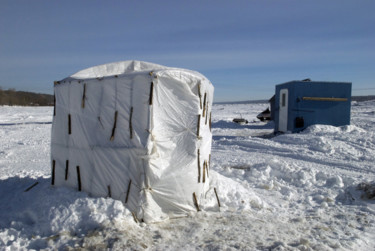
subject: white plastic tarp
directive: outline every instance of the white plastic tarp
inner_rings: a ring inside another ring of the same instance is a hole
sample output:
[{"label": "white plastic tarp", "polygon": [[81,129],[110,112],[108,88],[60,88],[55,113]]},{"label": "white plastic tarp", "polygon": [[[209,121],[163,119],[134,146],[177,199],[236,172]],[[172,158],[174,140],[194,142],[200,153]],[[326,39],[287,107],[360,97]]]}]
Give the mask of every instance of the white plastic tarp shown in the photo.
[{"label": "white plastic tarp", "polygon": [[209,178],[211,142],[211,110],[213,98],[213,86],[210,81],[198,72],[182,69],[166,67],[150,63],[137,61],[123,61],[89,68],[55,83],[55,107],[52,131],[52,143],[51,150],[53,183],[57,186],[66,186],[80,189],[94,196],[110,196],[123,202],[138,218],[148,223],[186,215],[204,203],[206,193],[209,188]]}]

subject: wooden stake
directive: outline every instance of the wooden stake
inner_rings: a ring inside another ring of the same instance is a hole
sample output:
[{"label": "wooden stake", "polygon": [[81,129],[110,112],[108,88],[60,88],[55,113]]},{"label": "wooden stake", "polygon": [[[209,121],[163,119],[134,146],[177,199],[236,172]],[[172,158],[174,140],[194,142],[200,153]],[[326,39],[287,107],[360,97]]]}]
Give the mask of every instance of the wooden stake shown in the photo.
[{"label": "wooden stake", "polygon": [[69,160],[66,160],[66,164],[65,175],[65,180],[69,179],[68,178],[68,174],[69,164]]},{"label": "wooden stake", "polygon": [[117,121],[118,111],[115,111],[114,119],[114,123],[111,136],[110,139],[110,141],[113,141],[114,139],[116,127]]},{"label": "wooden stake", "polygon": [[137,218],[135,213],[133,212],[131,212],[134,220],[136,223],[139,223],[138,218]]},{"label": "wooden stake", "polygon": [[55,168],[56,162],[57,161],[53,160],[52,165],[52,176],[51,185],[54,185],[55,181]]},{"label": "wooden stake", "polygon": [[205,183],[206,175],[206,161],[204,161],[203,166],[203,178],[202,182]]},{"label": "wooden stake", "polygon": [[54,110],[53,115],[56,116],[56,97],[54,93],[54,102],[53,100],[54,104]]},{"label": "wooden stake", "polygon": [[208,166],[210,169],[211,159],[211,154],[209,154]]},{"label": "wooden stake", "polygon": [[209,178],[209,168],[207,160],[206,162],[206,166],[207,178]]},{"label": "wooden stake", "polygon": [[206,111],[206,99],[207,93],[204,94],[203,108],[203,112],[202,116],[205,117]]},{"label": "wooden stake", "polygon": [[[207,125],[208,119],[208,114],[205,118],[205,125]],[[207,113],[208,111],[208,103],[207,105]]]},{"label": "wooden stake", "polygon": [[201,115],[198,115],[197,131],[197,137],[199,138],[200,129],[200,125]]},{"label": "wooden stake", "polygon": [[81,191],[81,182],[80,171],[80,167],[78,166],[76,166],[77,174],[78,187],[78,191]]},{"label": "wooden stake", "polygon": [[202,105],[201,94],[200,89],[201,85],[199,82],[198,87],[198,93],[200,104],[200,109],[202,109]]},{"label": "wooden stake", "polygon": [[108,197],[112,198],[111,197],[111,189],[110,185],[107,186],[108,190]]},{"label": "wooden stake", "polygon": [[211,131],[212,126],[211,117],[211,113],[210,111],[209,125],[210,133]]},{"label": "wooden stake", "polygon": [[199,205],[197,199],[195,192],[193,194],[194,204],[196,207],[197,211],[200,211]]},{"label": "wooden stake", "polygon": [[86,82],[83,87],[83,92],[82,101],[82,105],[81,103],[82,108],[85,108],[85,104],[86,94]]},{"label": "wooden stake", "polygon": [[37,185],[39,184],[39,182],[35,182],[34,184],[27,188],[24,192],[27,192]]},{"label": "wooden stake", "polygon": [[216,188],[214,188],[214,190],[217,200],[219,208],[221,207],[220,201],[217,193]]},{"label": "wooden stake", "polygon": [[153,88],[154,84],[155,83],[151,82],[150,90],[149,105],[152,105],[153,103]]},{"label": "wooden stake", "polygon": [[133,111],[133,107],[131,107],[129,119],[129,125],[130,135],[130,139],[132,139],[133,135],[132,120]]},{"label": "wooden stake", "polygon": [[200,163],[200,152],[199,148],[197,153],[198,167],[198,183],[200,183],[201,172],[200,168],[201,170]]},{"label": "wooden stake", "polygon": [[132,182],[132,180],[130,180],[128,185],[127,196],[126,194],[125,205],[128,201],[128,199],[129,195]]}]

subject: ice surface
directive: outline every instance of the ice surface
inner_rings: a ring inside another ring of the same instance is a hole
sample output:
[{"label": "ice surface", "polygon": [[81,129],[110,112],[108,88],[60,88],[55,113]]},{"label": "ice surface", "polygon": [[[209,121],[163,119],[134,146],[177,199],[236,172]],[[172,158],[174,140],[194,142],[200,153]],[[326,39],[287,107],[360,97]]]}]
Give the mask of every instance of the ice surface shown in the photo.
[{"label": "ice surface", "polygon": [[[321,250],[375,250],[375,200],[368,197],[364,190],[366,186],[374,186],[375,174],[375,101],[353,103],[351,125],[343,127],[315,125],[300,133],[272,136],[272,122],[267,124],[256,120],[256,115],[266,108],[267,104],[250,104],[246,105],[218,104],[213,106],[213,121],[212,175],[216,176],[215,183],[222,207],[218,208],[216,200],[211,201],[200,213],[192,213],[189,217],[167,221],[157,224],[135,223],[132,215],[120,202],[107,198],[92,198],[73,189],[50,187],[50,133],[52,117],[52,108],[0,107],[0,249],[52,249],[78,248],[156,250]],[[231,122],[232,118],[241,116],[249,121],[248,125],[238,125]],[[211,198],[214,191],[210,190],[206,198]],[[35,182],[39,183],[26,192]]]}]

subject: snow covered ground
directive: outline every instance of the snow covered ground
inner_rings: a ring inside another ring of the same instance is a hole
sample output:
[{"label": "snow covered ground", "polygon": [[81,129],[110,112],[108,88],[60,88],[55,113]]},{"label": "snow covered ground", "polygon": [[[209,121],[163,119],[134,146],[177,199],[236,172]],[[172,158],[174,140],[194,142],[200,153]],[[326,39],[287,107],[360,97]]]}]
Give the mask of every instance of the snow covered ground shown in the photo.
[{"label": "snow covered ground", "polygon": [[[375,100],[352,104],[352,122],[351,126],[337,127],[319,125],[313,126],[298,134],[285,134],[272,137],[273,124],[256,121],[256,115],[266,108],[268,104],[218,104],[213,106],[213,139],[211,176],[217,177],[215,183],[222,207],[215,206],[185,218],[175,219],[156,224],[135,223],[131,214],[120,202],[107,198],[90,198],[84,193],[66,188],[53,188],[50,184],[50,132],[53,109],[49,107],[0,107],[0,250],[53,249],[65,250],[80,248],[154,250],[339,250],[375,250],[375,199],[370,199],[375,180]],[[240,126],[231,122],[234,117],[244,117],[250,124]]]}]

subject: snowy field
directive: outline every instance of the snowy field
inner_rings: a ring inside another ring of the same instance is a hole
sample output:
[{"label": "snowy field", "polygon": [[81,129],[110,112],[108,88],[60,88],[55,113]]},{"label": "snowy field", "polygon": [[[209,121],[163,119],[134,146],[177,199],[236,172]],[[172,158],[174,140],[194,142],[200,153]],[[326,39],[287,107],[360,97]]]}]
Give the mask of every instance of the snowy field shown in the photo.
[{"label": "snowy field", "polygon": [[[215,186],[220,197],[221,207],[207,208],[186,218],[175,219],[156,224],[135,223],[131,214],[120,202],[105,198],[90,198],[85,193],[65,188],[53,188],[50,184],[50,134],[53,108],[49,107],[0,107],[0,250],[17,250],[44,249],[59,250],[82,249],[183,250],[375,250],[375,199],[371,195],[375,180],[375,100],[352,104],[352,121],[350,126],[338,127],[318,125],[310,127],[301,133],[272,136],[273,122],[267,124],[256,120],[255,116],[266,108],[268,104],[218,104],[213,106],[213,137],[211,177],[216,177]],[[246,125],[238,125],[231,122],[233,118],[242,116],[250,122]],[[35,186],[25,191],[37,182]]]}]

